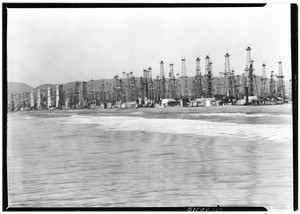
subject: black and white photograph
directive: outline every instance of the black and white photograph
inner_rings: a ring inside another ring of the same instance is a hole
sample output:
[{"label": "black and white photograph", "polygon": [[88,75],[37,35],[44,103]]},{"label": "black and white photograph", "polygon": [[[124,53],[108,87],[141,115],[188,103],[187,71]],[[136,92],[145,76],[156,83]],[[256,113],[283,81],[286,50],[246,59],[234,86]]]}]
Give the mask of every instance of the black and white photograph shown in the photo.
[{"label": "black and white photograph", "polygon": [[7,206],[2,209],[29,208],[108,208],[133,209],[185,208],[181,211],[223,211],[227,208],[276,211],[295,211],[295,186],[293,161],[297,152],[293,148],[295,121],[295,79],[293,75],[291,20],[292,9],[298,6],[285,3],[253,5],[224,5],[152,4],[63,4],[20,4],[5,4],[4,20],[6,77],[3,104],[6,120],[6,140],[3,151],[6,162],[4,168]]}]

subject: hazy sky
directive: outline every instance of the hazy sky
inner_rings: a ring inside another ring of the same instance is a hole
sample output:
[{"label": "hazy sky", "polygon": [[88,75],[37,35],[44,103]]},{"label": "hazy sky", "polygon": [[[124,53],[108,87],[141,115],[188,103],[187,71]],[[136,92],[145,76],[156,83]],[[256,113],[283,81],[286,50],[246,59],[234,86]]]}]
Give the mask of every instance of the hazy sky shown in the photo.
[{"label": "hazy sky", "polygon": [[246,63],[246,48],[249,44],[252,48],[251,54],[254,60],[255,74],[261,75],[263,61],[266,65],[268,77],[271,70],[278,71],[278,61],[282,60],[285,79],[289,80],[291,76],[290,33],[290,4],[273,4],[260,8],[155,8],[73,9],[8,9],[8,81],[23,82],[34,87],[46,83],[58,84],[73,81],[87,81],[91,79],[112,78],[116,74],[121,75],[122,70],[128,72],[133,71],[136,76],[142,76],[142,69],[151,66],[154,76],[159,75],[159,64],[162,59],[165,63],[165,74],[169,73],[169,63],[173,61],[175,74],[181,71],[181,57],[185,56],[188,76],[195,76],[195,60],[198,55],[201,60],[201,72],[204,73],[205,57],[208,53],[213,63],[213,76],[219,76],[219,72],[224,71],[225,53],[230,52],[230,64],[237,74],[242,74]]}]

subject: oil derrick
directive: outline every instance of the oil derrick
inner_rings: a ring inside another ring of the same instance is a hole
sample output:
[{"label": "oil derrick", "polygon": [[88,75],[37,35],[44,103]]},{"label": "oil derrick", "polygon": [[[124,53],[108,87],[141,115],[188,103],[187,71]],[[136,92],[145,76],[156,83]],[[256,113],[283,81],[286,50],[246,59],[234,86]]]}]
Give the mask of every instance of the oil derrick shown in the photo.
[{"label": "oil derrick", "polygon": [[261,81],[262,81],[261,96],[264,97],[267,93],[268,95],[267,88],[267,82],[266,69],[266,65],[264,62],[262,65],[262,76]]},{"label": "oil derrick", "polygon": [[59,108],[59,98],[60,100],[59,93],[59,87],[57,84],[56,89],[56,108]]},{"label": "oil derrick", "polygon": [[37,109],[40,109],[41,107],[41,95],[40,90],[39,88],[37,93],[38,93],[37,97],[38,95],[37,102]]},{"label": "oil derrick", "polygon": [[48,90],[47,97],[47,108],[51,107],[52,103],[51,102],[51,96],[50,87],[46,88],[48,89],[47,92]]},{"label": "oil derrick", "polygon": [[113,92],[112,85],[110,82],[108,85],[108,102],[111,103],[113,102]]},{"label": "oil derrick", "polygon": [[249,101],[249,96],[253,96],[254,95],[253,92],[253,60],[251,58],[251,52],[250,54],[251,48],[248,46],[246,49],[246,60],[245,77],[245,89],[246,103],[250,102]]},{"label": "oil derrick", "polygon": [[230,69],[229,56],[231,56],[227,53],[226,52],[225,58],[225,62],[224,77],[224,87],[225,89],[224,94],[225,96],[229,96],[230,94],[230,90],[229,81],[228,81],[230,77],[229,78],[230,74]]},{"label": "oil derrick", "polygon": [[44,88],[42,90],[42,99],[41,104],[42,102],[42,107],[43,109],[47,108],[47,90],[48,89]]},{"label": "oil derrick", "polygon": [[140,76],[139,85],[139,90],[138,95],[140,99],[142,99],[144,90],[143,85],[144,87],[143,82],[143,78],[144,77]]},{"label": "oil derrick", "polygon": [[202,85],[201,74],[200,59],[198,56],[196,59],[196,73],[194,83],[194,94],[195,98],[201,98],[202,94]]},{"label": "oil derrick", "polygon": [[59,101],[58,106],[61,110],[62,106],[64,106],[65,102],[65,98],[63,89],[63,85],[61,85],[63,84],[59,85],[58,89],[59,97]]},{"label": "oil derrick", "polygon": [[79,105],[79,101],[80,87],[80,82],[76,82],[74,86],[74,104],[77,108],[78,103]]},{"label": "oil derrick", "polygon": [[12,111],[13,111],[15,107],[14,102],[14,94],[11,94],[10,100],[10,104],[9,108],[10,106],[9,110]]},{"label": "oil derrick", "polygon": [[132,70],[129,74],[129,90],[130,94],[129,92],[130,99],[129,97],[130,101],[132,101],[136,100],[135,93],[136,95],[135,84],[135,79],[133,75],[133,74]]},{"label": "oil derrick", "polygon": [[225,68],[224,73],[225,79],[224,83],[225,87],[225,95],[228,96],[234,96],[234,85],[235,87],[234,80],[234,72],[231,71],[229,57],[230,57],[229,53],[226,53],[225,58]]},{"label": "oil derrick", "polygon": [[124,84],[123,84],[124,86],[124,90],[125,94],[124,92],[125,98],[125,102],[128,103],[130,98],[129,99],[130,94],[129,79],[129,74],[127,73],[125,75]]},{"label": "oil derrick", "polygon": [[110,92],[109,94],[110,90],[109,84],[110,83],[106,82],[105,89],[105,98],[106,102],[110,102]]},{"label": "oil derrick", "polygon": [[186,68],[185,59],[186,61],[185,57],[182,57],[182,61],[181,74],[181,98],[188,98],[188,87],[187,80],[188,78],[186,72]]},{"label": "oil derrick", "polygon": [[114,76],[114,81],[113,94],[113,98],[114,102],[118,102],[120,100],[121,96],[120,97],[121,91],[120,93],[121,89],[120,85],[119,76],[117,75]]},{"label": "oil derrick", "polygon": [[87,82],[83,81],[82,84],[82,88],[81,93],[82,99],[85,103],[87,99]]},{"label": "oil derrick", "polygon": [[96,104],[96,99],[95,101],[96,97],[95,94],[94,81],[92,78],[89,86],[89,100],[91,104]]},{"label": "oil derrick", "polygon": [[160,63],[160,78],[161,88],[160,86],[161,90],[161,97],[159,98],[165,98],[166,96],[165,92],[166,93],[165,81],[164,68],[164,64],[162,60]]},{"label": "oil derrick", "polygon": [[270,95],[275,95],[276,91],[275,87],[274,72],[275,71],[271,71],[270,82]]},{"label": "oil derrick", "polygon": [[253,66],[253,62],[255,61],[251,60],[251,63],[249,69],[249,76],[248,74],[249,80],[249,96],[254,96],[254,86],[253,81],[254,75],[253,70],[254,72]]},{"label": "oil derrick", "polygon": [[160,87],[160,77],[161,76],[157,75],[153,82],[154,94],[154,98],[155,102],[159,102],[158,101],[160,97],[160,90],[161,92]]},{"label": "oil derrick", "polygon": [[98,104],[102,105],[101,104],[105,105],[106,101],[106,97],[105,88],[104,80],[101,81],[100,92],[100,103]]},{"label": "oil derrick", "polygon": [[149,96],[148,98],[152,101],[154,98],[154,86],[152,78],[152,69],[150,66],[148,69],[148,76],[149,80],[148,87],[148,96]]},{"label": "oil derrick", "polygon": [[244,96],[243,93],[243,86],[242,88],[243,84],[243,77],[244,79],[243,75],[236,75],[236,79],[235,80],[236,84],[235,91],[236,89],[235,93],[237,96],[237,98],[241,98],[239,97]]},{"label": "oil derrick", "polygon": [[207,55],[205,59],[206,59],[205,67],[206,79],[206,92],[205,97],[207,98],[211,98],[212,96],[212,62],[210,61],[210,57]]},{"label": "oil derrick", "polygon": [[145,68],[143,71],[142,86],[143,84],[142,90],[143,88],[143,97],[144,97],[148,98],[149,96],[149,86],[148,88],[149,84],[148,72]]},{"label": "oil derrick", "polygon": [[122,103],[126,102],[126,91],[125,87],[126,81],[126,73],[124,72],[122,72],[122,78],[121,78],[119,83],[120,85],[120,95],[121,101]]},{"label": "oil derrick", "polygon": [[168,86],[169,88],[169,98],[174,99],[176,98],[176,81],[173,68],[174,68],[174,64],[172,63],[168,64],[170,65],[169,82]]},{"label": "oil derrick", "polygon": [[282,67],[282,63],[280,60],[278,63],[278,76],[277,74],[278,82],[278,97],[281,97],[283,101],[285,99],[286,99],[284,79]]},{"label": "oil derrick", "polygon": [[238,96],[238,87],[239,87],[238,83],[236,79],[235,72],[234,70],[231,70],[230,79],[231,85],[232,97],[233,95],[236,99]]}]

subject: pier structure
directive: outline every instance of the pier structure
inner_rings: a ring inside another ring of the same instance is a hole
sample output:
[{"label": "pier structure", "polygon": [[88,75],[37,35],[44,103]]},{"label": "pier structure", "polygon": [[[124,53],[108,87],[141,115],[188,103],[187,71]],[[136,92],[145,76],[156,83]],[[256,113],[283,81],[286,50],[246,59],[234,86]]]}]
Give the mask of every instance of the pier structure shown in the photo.
[{"label": "pier structure", "polygon": [[282,98],[282,100],[285,100],[286,98],[286,94],[284,81],[284,77],[282,67],[282,63],[280,60],[278,63],[278,74],[277,76],[278,80],[277,95],[277,96]]}]

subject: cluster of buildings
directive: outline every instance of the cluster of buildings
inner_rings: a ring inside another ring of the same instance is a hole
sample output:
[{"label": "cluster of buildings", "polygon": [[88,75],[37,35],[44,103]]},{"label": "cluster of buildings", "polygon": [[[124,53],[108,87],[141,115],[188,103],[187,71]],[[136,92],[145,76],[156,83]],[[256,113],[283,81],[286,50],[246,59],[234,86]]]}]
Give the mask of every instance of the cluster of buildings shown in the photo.
[{"label": "cluster of buildings", "polygon": [[278,73],[276,77],[273,70],[269,78],[267,78],[266,71],[266,65],[262,64],[262,73],[259,79],[254,73],[253,60],[251,57],[251,47],[246,47],[246,67],[243,75],[235,75],[235,71],[231,70],[229,56],[229,52],[225,56],[225,65],[224,72],[220,72],[220,77],[213,77],[212,61],[208,55],[205,58],[205,70],[203,74],[201,73],[200,58],[196,58],[195,77],[190,82],[186,72],[185,56],[181,60],[181,73],[174,74],[174,63],[169,63],[169,72],[165,76],[165,65],[163,61],[160,62],[160,73],[155,77],[152,76],[152,67],[144,68],[142,77],[135,77],[133,72],[123,72],[122,77],[115,75],[112,82],[101,82],[101,86],[97,89],[94,85],[92,80],[89,85],[85,82],[76,82],[73,88],[64,91],[63,85],[58,85],[54,91],[51,87],[38,90],[35,95],[33,91],[20,94],[11,94],[9,105],[9,110],[32,109],[30,110],[47,109],[52,109],[56,108],[60,109],[101,108],[120,108],[143,107],[172,106],[208,106],[212,105],[237,104],[243,105],[258,104],[282,103],[286,101],[287,96],[282,69],[282,62],[278,62]]}]

